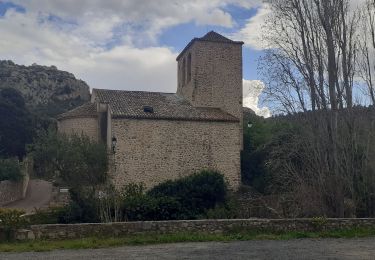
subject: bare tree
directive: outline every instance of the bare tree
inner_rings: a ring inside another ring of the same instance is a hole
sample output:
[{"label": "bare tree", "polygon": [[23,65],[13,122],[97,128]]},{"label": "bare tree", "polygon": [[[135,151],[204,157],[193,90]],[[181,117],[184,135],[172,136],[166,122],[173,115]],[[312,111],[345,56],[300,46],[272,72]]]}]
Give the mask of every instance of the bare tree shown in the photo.
[{"label": "bare tree", "polygon": [[360,50],[360,58],[358,62],[359,66],[359,75],[363,80],[366,86],[366,90],[365,93],[369,96],[371,104],[374,105],[375,103],[375,74],[374,76],[375,70],[374,56],[375,54],[375,0],[368,0],[365,5],[361,11],[361,38],[359,50]]},{"label": "bare tree", "polygon": [[359,45],[359,33],[358,26],[362,18],[358,11],[351,9],[349,0],[268,0],[268,4],[272,10],[272,14],[265,27],[265,40],[270,48],[260,63],[260,68],[264,73],[267,85],[266,92],[268,98],[278,103],[283,110],[289,113],[303,111],[306,115],[303,126],[308,133],[306,143],[303,150],[306,156],[300,164],[303,168],[294,168],[286,161],[285,167],[292,172],[295,179],[300,180],[298,186],[310,191],[314,190],[322,193],[319,197],[324,199],[333,211],[331,215],[341,217],[345,216],[345,199],[355,197],[350,190],[354,185],[353,180],[359,176],[358,170],[364,161],[368,160],[365,155],[358,161],[358,123],[353,112],[353,90],[355,83]]}]

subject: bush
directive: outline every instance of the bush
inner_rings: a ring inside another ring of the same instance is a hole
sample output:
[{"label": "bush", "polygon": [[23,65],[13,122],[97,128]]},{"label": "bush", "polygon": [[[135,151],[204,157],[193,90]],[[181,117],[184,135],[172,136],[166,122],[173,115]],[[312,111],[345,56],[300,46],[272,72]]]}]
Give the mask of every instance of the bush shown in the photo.
[{"label": "bush", "polygon": [[200,173],[177,180],[163,183],[146,192],[144,186],[140,184],[130,184],[124,187],[121,192],[117,191],[111,186],[104,190],[100,197],[93,188],[76,188],[70,189],[71,202],[62,213],[61,215],[57,216],[59,223],[95,222],[130,221],[166,220],[185,219],[194,219],[206,217],[207,211],[221,205],[228,207],[225,203],[227,190],[223,175],[216,172],[208,171],[203,171]]},{"label": "bush", "polygon": [[34,214],[26,216],[27,221],[30,225],[47,224],[53,224],[64,223],[65,216],[67,215],[67,207],[49,207],[51,208],[43,209],[36,209]]},{"label": "bush", "polygon": [[182,178],[177,180],[165,182],[156,186],[147,193],[149,196],[156,198],[166,198],[164,197],[172,198],[179,204],[178,219],[194,219],[203,214],[209,209],[213,208],[217,205],[225,202],[227,193],[227,187],[223,175],[217,172],[204,170],[202,172]]},{"label": "bush", "polygon": [[178,219],[180,214],[180,205],[176,199],[171,197],[161,197],[155,198],[149,195],[145,194],[139,194],[135,196],[130,196],[125,198],[123,204],[123,215],[125,218],[125,220],[132,221],[138,221],[161,220],[169,220]]},{"label": "bush", "polygon": [[239,206],[237,200],[233,197],[229,197],[225,203],[218,205],[214,208],[208,210],[207,213],[202,217],[209,219],[233,219],[238,217],[238,210]]},{"label": "bush", "polygon": [[82,188],[80,189],[76,188],[74,189],[70,189],[70,194],[71,202],[66,208],[62,215],[59,216],[59,223],[96,223],[100,222],[99,207],[99,200],[95,193],[95,190],[91,188]]},{"label": "bush", "polygon": [[13,236],[13,232],[22,227],[26,226],[26,219],[21,216],[26,212],[14,209],[4,209],[0,208],[0,230],[3,230],[5,233],[5,240],[9,240],[13,239],[12,234]]},{"label": "bush", "polygon": [[13,181],[18,181],[22,180],[23,176],[19,162],[17,159],[0,159],[0,181],[8,180]]}]

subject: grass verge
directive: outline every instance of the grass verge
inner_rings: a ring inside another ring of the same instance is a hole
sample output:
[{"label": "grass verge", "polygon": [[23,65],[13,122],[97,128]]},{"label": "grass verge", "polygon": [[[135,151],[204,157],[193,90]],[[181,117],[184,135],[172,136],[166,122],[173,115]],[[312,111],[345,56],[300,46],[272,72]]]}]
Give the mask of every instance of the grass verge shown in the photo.
[{"label": "grass verge", "polygon": [[224,234],[189,233],[163,234],[145,234],[133,235],[125,237],[112,237],[100,238],[94,237],[81,239],[52,241],[46,240],[41,240],[22,242],[4,243],[0,243],[0,252],[19,252],[34,251],[38,252],[55,250],[60,249],[89,249],[115,247],[129,245],[140,245],[185,242],[197,242],[220,241],[234,241],[257,240],[283,240],[305,238],[348,238],[371,237],[375,236],[375,228],[355,228],[332,231],[310,232],[284,232],[248,231],[231,231]]}]

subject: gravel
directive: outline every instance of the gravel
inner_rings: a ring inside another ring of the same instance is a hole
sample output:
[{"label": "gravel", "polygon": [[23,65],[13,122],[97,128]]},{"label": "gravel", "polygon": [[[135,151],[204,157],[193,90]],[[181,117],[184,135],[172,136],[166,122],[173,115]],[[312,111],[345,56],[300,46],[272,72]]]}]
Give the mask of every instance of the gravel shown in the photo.
[{"label": "gravel", "polygon": [[70,259],[90,260],[99,259],[226,259],[319,259],[375,259],[375,238],[363,238],[359,239],[304,239],[281,241],[249,241],[217,242],[183,243],[137,246],[127,246],[115,248],[80,250],[59,250],[48,252],[4,253],[0,253],[0,259],[4,260],[25,259],[51,259],[55,260]]}]

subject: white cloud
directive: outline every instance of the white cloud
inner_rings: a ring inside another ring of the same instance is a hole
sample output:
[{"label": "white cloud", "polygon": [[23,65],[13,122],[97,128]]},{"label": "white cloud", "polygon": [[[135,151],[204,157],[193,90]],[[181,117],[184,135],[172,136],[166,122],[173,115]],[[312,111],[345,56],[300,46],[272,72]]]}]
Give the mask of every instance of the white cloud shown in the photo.
[{"label": "white cloud", "polygon": [[172,92],[176,90],[176,65],[175,58],[177,54],[169,46],[158,47],[157,37],[164,30],[172,26],[188,22],[194,22],[200,25],[213,25],[227,27],[232,27],[235,23],[231,15],[223,8],[229,4],[233,4],[247,9],[259,5],[261,0],[213,0],[209,1],[193,0],[189,1],[181,0],[168,1],[164,0],[105,0],[67,0],[61,1],[39,0],[13,0],[12,2],[25,7],[26,13],[19,13],[11,9],[7,11],[4,17],[0,17],[0,59],[11,59],[17,63],[29,65],[35,62],[44,65],[55,65],[60,69],[74,73],[76,77],[85,80],[91,87],[102,88],[160,91]]},{"label": "white cloud", "polygon": [[264,83],[262,81],[256,80],[245,80],[244,78],[243,83],[243,102],[244,106],[252,109],[257,115],[261,116],[266,117],[266,118],[271,116],[271,113],[268,107],[264,107],[260,108],[258,107],[259,103],[259,97],[265,87]]},{"label": "white cloud", "polygon": [[183,0],[176,0],[172,1],[162,0],[108,0],[104,1],[100,0],[82,0],[78,1],[74,0],[55,1],[45,0],[13,0],[18,4],[24,6],[28,12],[32,12],[45,15],[51,14],[59,17],[64,20],[73,21],[80,27],[87,29],[85,33],[91,33],[93,37],[98,33],[101,35],[110,34],[115,26],[103,26],[103,20],[112,20],[113,24],[117,26],[116,30],[121,30],[123,34],[133,35],[132,42],[139,45],[138,39],[142,37],[142,42],[147,40],[154,44],[158,35],[165,29],[182,23],[193,22],[200,25],[214,25],[226,27],[232,27],[235,23],[229,13],[224,11],[222,8],[229,4],[233,4],[248,7],[260,1],[258,0],[252,0],[248,1],[240,0],[212,0],[208,1],[194,0],[187,1]]},{"label": "white cloud", "polygon": [[233,39],[234,38],[244,41],[246,47],[250,47],[257,50],[261,50],[265,48],[265,47],[262,41],[262,28],[268,16],[270,15],[271,11],[267,4],[262,4],[257,10],[256,15],[250,18],[247,22],[245,26],[237,32],[238,33],[233,34]]},{"label": "white cloud", "polygon": [[13,60],[17,63],[30,65],[35,62],[39,64],[55,65],[60,69],[74,73],[77,77],[86,81],[93,88],[105,88],[139,90],[164,91],[173,92],[176,87],[176,69],[175,58],[178,54],[165,47],[159,47],[137,48],[131,45],[121,44],[111,49],[106,49],[95,45],[93,41],[87,40],[86,36],[81,35],[81,28],[76,31],[58,30],[51,23],[40,23],[37,17],[32,13],[23,14],[12,11],[8,11],[5,17],[0,20],[0,58]]}]

